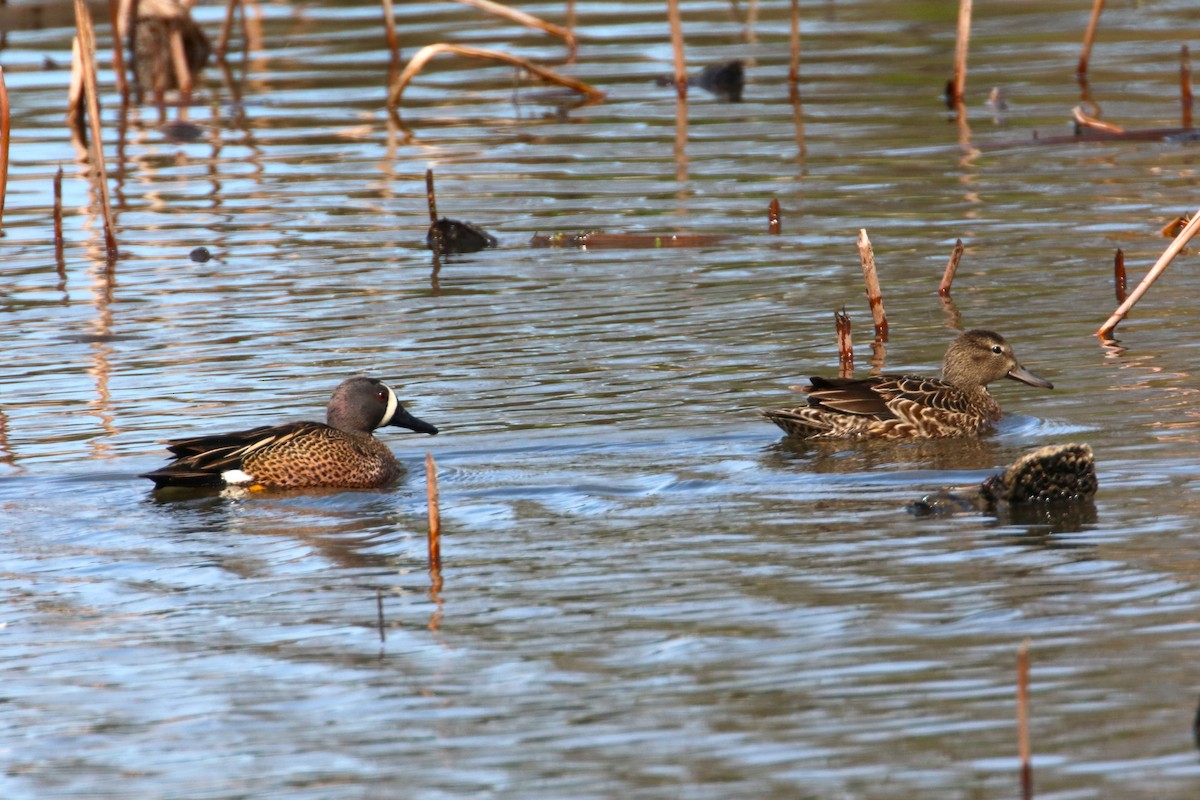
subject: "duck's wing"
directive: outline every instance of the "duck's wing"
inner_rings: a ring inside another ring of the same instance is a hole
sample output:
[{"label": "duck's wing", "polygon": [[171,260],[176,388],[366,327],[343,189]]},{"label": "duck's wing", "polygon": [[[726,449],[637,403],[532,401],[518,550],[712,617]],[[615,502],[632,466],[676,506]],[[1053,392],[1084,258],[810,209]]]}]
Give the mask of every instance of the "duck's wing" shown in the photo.
[{"label": "duck's wing", "polygon": [[295,437],[329,427],[319,422],[297,422],[273,426],[263,426],[245,431],[169,441],[166,448],[175,458],[164,467],[141,476],[155,481],[156,488],[169,485],[180,486],[222,486],[225,482],[223,474],[232,470],[240,470],[246,457],[265,448],[274,447]]},{"label": "duck's wing", "polygon": [[808,391],[809,405],[841,413],[865,416],[883,420],[907,416],[906,411],[915,408],[962,413],[972,412],[971,398],[955,386],[937,378],[907,375],[887,375],[861,379],[841,379],[810,377],[811,386]]}]

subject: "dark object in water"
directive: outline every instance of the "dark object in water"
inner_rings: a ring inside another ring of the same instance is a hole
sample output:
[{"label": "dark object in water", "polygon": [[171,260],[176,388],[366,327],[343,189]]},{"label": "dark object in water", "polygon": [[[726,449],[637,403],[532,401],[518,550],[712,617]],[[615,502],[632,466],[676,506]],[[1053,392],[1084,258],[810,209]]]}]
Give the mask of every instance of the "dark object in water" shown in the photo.
[{"label": "dark object in water", "polygon": [[1045,446],[1024,455],[1002,472],[995,474],[976,486],[963,489],[946,489],[926,496],[908,506],[907,510],[919,516],[942,515],[980,511],[994,512],[1003,506],[1033,506],[1084,501],[1090,502],[1098,488],[1093,451],[1088,444],[1070,444]]},{"label": "dark object in water", "polygon": [[[719,99],[728,102],[741,102],[743,93],[745,78],[744,63],[741,59],[707,65],[695,75],[688,78],[688,86],[697,86],[711,93]],[[670,76],[658,76],[655,84],[662,86],[674,86],[674,78]]]},{"label": "dark object in water", "polygon": [[209,261],[212,257],[211,252],[205,247],[201,246],[195,248],[189,253],[189,257],[193,262],[202,263]]},{"label": "dark object in water", "polygon": [[173,120],[159,126],[160,131],[169,142],[193,142],[202,138],[205,134],[205,129],[200,125],[182,120]]},{"label": "dark object in water", "polygon": [[171,54],[171,37],[173,32],[178,32],[182,40],[186,64],[193,77],[207,64],[212,50],[211,41],[191,17],[189,8],[173,0],[139,0],[134,53],[134,69],[140,90],[158,93],[181,88]]},{"label": "dark object in water", "polygon": [[437,253],[470,253],[497,246],[498,242],[494,237],[481,228],[471,223],[454,220],[443,217],[429,227],[426,239],[427,247]]}]

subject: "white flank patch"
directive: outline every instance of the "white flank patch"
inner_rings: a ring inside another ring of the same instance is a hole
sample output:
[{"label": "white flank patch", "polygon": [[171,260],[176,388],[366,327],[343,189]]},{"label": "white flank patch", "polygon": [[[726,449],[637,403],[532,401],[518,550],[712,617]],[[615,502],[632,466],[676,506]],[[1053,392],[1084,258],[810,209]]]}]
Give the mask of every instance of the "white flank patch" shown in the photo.
[{"label": "white flank patch", "polygon": [[384,425],[390,422],[399,405],[398,400],[394,392],[390,387],[386,387],[388,391],[388,399],[386,411],[379,425]]},{"label": "white flank patch", "polygon": [[221,477],[227,485],[240,485],[254,482],[253,476],[239,469],[233,469],[221,473]]}]

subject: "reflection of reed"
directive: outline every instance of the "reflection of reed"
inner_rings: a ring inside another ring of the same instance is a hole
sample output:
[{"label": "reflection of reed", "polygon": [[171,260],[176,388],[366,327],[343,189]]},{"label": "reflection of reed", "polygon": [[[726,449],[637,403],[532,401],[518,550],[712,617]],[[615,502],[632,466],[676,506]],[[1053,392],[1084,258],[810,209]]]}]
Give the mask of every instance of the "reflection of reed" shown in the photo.
[{"label": "reflection of reed", "polygon": [[[106,437],[114,436],[121,431],[115,426],[109,387],[112,367],[110,359],[114,348],[106,341],[112,334],[112,306],[115,275],[111,262],[102,256],[102,251],[94,241],[88,248],[93,263],[89,271],[92,278],[91,288],[96,315],[92,325],[92,364],[86,371],[95,382],[96,397],[87,404],[100,421],[100,425]],[[95,457],[102,458],[108,455],[111,448],[101,437],[93,437],[88,441]]]},{"label": "reflection of reed", "polygon": [[8,422],[7,417],[1,409],[0,412],[0,464],[15,467],[15,456],[10,447],[8,432]]}]

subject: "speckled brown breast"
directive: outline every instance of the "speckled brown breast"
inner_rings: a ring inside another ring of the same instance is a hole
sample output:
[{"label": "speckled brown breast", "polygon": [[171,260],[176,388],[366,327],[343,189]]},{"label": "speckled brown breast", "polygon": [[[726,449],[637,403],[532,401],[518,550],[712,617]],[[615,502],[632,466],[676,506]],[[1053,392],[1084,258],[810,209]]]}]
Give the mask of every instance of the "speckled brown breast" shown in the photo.
[{"label": "speckled brown breast", "polygon": [[372,436],[354,434],[323,427],[306,431],[301,435],[284,438],[248,455],[244,460],[242,470],[254,477],[254,483],[277,488],[295,488],[321,486],[351,488],[372,488],[385,485],[399,477],[401,467],[389,447]]}]

